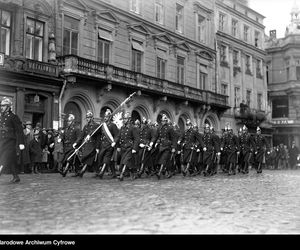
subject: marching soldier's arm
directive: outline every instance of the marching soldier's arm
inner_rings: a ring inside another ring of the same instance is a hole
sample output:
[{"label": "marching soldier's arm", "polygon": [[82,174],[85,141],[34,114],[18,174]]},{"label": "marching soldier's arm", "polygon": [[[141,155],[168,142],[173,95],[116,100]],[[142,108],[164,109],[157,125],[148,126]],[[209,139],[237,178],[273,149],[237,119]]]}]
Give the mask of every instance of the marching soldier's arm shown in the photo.
[{"label": "marching soldier's arm", "polygon": [[84,139],[86,135],[86,124],[83,129],[81,130],[83,131],[77,131],[77,130],[76,128],[75,135],[76,133],[76,138],[79,138],[74,142],[78,145],[77,146],[82,143],[82,142]]},{"label": "marching soldier's arm", "polygon": [[199,149],[204,147],[203,137],[200,133],[196,132],[197,147]]},{"label": "marching soldier's arm", "polygon": [[138,151],[139,147],[139,143],[140,139],[139,134],[139,130],[136,128],[132,128],[133,145],[133,148],[132,149],[136,151]]},{"label": "marching soldier's arm", "polygon": [[15,131],[16,138],[16,142],[18,146],[20,145],[24,145],[25,143],[24,133],[23,130],[22,123],[17,115],[14,115],[13,117],[12,124],[13,122],[13,127]]},{"label": "marching soldier's arm", "polygon": [[175,151],[177,143],[177,139],[175,131],[172,127],[169,129],[169,137],[171,141],[171,145],[172,149],[174,149]]},{"label": "marching soldier's arm", "polygon": [[217,136],[213,136],[212,138],[214,149],[215,147],[215,152],[218,152],[216,153],[220,152],[220,141]]}]

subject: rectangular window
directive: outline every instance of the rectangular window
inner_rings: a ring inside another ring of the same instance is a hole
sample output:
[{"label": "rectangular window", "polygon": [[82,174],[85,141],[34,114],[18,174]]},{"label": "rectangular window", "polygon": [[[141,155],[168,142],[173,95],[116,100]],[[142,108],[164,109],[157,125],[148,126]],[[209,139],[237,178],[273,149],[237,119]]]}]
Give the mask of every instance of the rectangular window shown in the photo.
[{"label": "rectangular window", "polygon": [[185,65],[185,58],[178,56],[177,57],[177,83],[184,84],[185,74],[184,75],[185,71],[184,69]]},{"label": "rectangular window", "polygon": [[224,95],[228,95],[228,85],[226,84],[221,84],[221,94]]},{"label": "rectangular window", "polygon": [[133,48],[132,51],[132,71],[138,72],[141,73],[142,65],[142,57],[143,53],[139,50],[137,50]]},{"label": "rectangular window", "polygon": [[300,66],[296,66],[296,79],[299,80],[300,80]]},{"label": "rectangular window", "polygon": [[71,54],[74,55],[78,55],[78,50],[79,30],[79,20],[72,18],[73,17],[64,16],[64,26],[63,45],[63,55]]},{"label": "rectangular window", "polygon": [[257,59],[256,62],[256,77],[258,78],[262,78],[262,61],[259,59]]},{"label": "rectangular window", "polygon": [[250,107],[251,101],[251,90],[247,90],[246,95],[246,103],[248,107]]},{"label": "rectangular window", "polygon": [[247,42],[248,42],[249,36],[249,27],[245,25],[244,26],[244,41]]},{"label": "rectangular window", "polygon": [[225,15],[221,13],[219,15],[219,29],[220,31],[224,31],[225,27]]},{"label": "rectangular window", "polygon": [[199,83],[198,85],[199,89],[205,90],[207,87],[208,72],[207,67],[206,65],[200,64],[199,73]]},{"label": "rectangular window", "polygon": [[157,78],[164,79],[165,79],[165,74],[166,70],[165,72],[166,64],[166,60],[163,59],[159,57],[157,57]]},{"label": "rectangular window", "polygon": [[102,39],[98,39],[98,62],[104,63],[105,64],[109,64],[110,50],[110,42]]},{"label": "rectangular window", "polygon": [[234,66],[238,66],[239,64],[239,52],[235,50],[233,50],[233,64]]},{"label": "rectangular window", "polygon": [[255,47],[259,47],[260,49],[260,32],[259,31],[255,31],[254,37],[255,35],[255,42],[254,40],[255,46]]},{"label": "rectangular window", "polygon": [[245,66],[246,70],[245,73],[251,75],[252,71],[251,70],[251,56],[247,55],[246,54],[246,59],[245,64],[246,68]]},{"label": "rectangular window", "polygon": [[221,45],[220,50],[220,61],[222,62],[226,62],[227,60],[227,47],[225,45]]},{"label": "rectangular window", "polygon": [[232,19],[232,36],[237,37],[237,33],[238,29],[237,30],[238,26],[237,28],[238,22],[238,21],[234,19]]},{"label": "rectangular window", "polygon": [[234,90],[234,107],[238,107],[238,106],[240,102],[240,88],[239,87],[235,87]]},{"label": "rectangular window", "polygon": [[176,31],[177,31],[181,33],[183,32],[183,6],[182,6],[178,4],[176,4]]},{"label": "rectangular window", "polygon": [[273,100],[272,101],[272,118],[288,118],[289,116],[289,104],[288,97],[284,96],[282,96],[277,98]]},{"label": "rectangular window", "polygon": [[205,17],[201,16],[203,15],[197,14],[197,29],[196,27],[197,41],[200,42],[205,43],[206,26]]},{"label": "rectangular window", "polygon": [[0,33],[1,31],[0,38],[0,52],[6,54],[4,55],[9,55],[10,53],[10,44],[11,26],[11,13],[0,9]]},{"label": "rectangular window", "polygon": [[42,61],[43,57],[44,29],[44,23],[30,18],[27,18],[26,23],[26,50],[25,48],[26,54],[26,58],[32,59],[33,60]]},{"label": "rectangular window", "polygon": [[164,22],[164,9],[163,0],[155,0],[155,21],[160,24],[163,24]]},{"label": "rectangular window", "polygon": [[131,11],[138,14],[140,13],[140,0],[130,0],[130,11]]},{"label": "rectangular window", "polygon": [[258,110],[262,110],[263,106],[262,108],[262,95],[263,94],[259,93],[257,95],[257,106]]}]

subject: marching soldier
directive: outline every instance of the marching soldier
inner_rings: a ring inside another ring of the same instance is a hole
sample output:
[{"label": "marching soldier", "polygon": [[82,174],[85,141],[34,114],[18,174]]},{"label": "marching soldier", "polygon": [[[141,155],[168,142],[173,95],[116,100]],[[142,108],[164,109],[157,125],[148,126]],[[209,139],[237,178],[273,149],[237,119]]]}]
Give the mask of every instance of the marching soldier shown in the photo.
[{"label": "marching soldier", "polygon": [[173,127],[169,124],[169,120],[165,113],[164,115],[163,113],[161,121],[161,125],[158,129],[158,141],[157,139],[158,151],[156,165],[158,165],[159,169],[157,173],[157,177],[159,180],[164,169],[168,171],[168,178],[171,178],[173,174],[170,167],[170,162],[175,155],[176,142],[176,138],[175,133]]},{"label": "marching soldier", "polygon": [[225,151],[223,150],[223,146],[227,136],[228,136],[228,131],[227,126],[226,124],[222,134],[220,141],[220,146],[221,146],[220,150],[221,152],[220,161],[220,165],[223,172],[228,173],[227,165],[226,164],[227,160],[227,156]]},{"label": "marching soldier", "polygon": [[142,119],[142,124],[140,129],[139,130],[139,141],[138,162],[138,166],[140,166],[138,174],[138,178],[139,176],[140,178],[143,173],[145,168],[147,169],[146,173],[149,174],[149,162],[151,155],[151,151],[154,144],[156,140],[156,137],[153,130],[150,127],[146,118],[144,116]]},{"label": "marching soldier", "polygon": [[25,144],[22,123],[17,115],[13,113],[11,109],[12,105],[12,101],[8,98],[4,97],[0,105],[1,106],[0,123],[0,175],[4,168],[8,168],[13,176],[11,183],[17,183],[21,181],[18,175],[17,162],[17,157],[20,152],[25,149],[24,142]]},{"label": "marching soldier", "polygon": [[246,126],[244,125],[242,129],[242,133],[239,139],[240,146],[240,150],[241,166],[240,166],[242,174],[247,174],[249,171],[249,166],[250,160],[253,152],[254,146],[255,148],[254,142],[252,137],[248,132],[248,130]]},{"label": "marching soldier", "polygon": [[[192,122],[188,119],[186,123],[187,128],[183,135],[182,135],[177,142],[179,146],[180,144],[183,151],[181,166],[181,171],[184,177],[189,171],[190,166],[195,167],[195,159],[197,159],[196,152],[197,149],[199,144],[203,147],[203,143],[201,140],[199,135],[193,127]],[[196,172],[198,171],[193,171]]]},{"label": "marching soldier", "polygon": [[[176,149],[175,159],[174,163],[175,167],[174,166],[176,173],[181,173],[181,145],[179,144],[177,144]],[[182,131],[181,131],[179,126],[174,121],[173,126],[176,138],[175,138],[177,142],[182,135]]]},{"label": "marching soldier", "polygon": [[121,155],[120,164],[120,170],[121,172],[119,178],[120,181],[123,181],[124,175],[125,172],[127,167],[129,168],[130,174],[132,180],[136,178],[135,174],[135,170],[136,166],[134,166],[134,154],[136,154],[138,149],[139,137],[138,133],[135,127],[131,124],[130,120],[130,116],[129,112],[126,112],[123,116],[123,126],[122,126],[118,135],[116,139],[116,143],[119,151]]},{"label": "marching soldier", "polygon": [[215,158],[216,154],[220,154],[219,151],[219,147],[218,143],[215,138],[210,131],[210,126],[207,124],[206,123],[203,138],[203,164],[205,168],[204,172],[204,176],[212,175],[213,171],[213,165]]},{"label": "marching soldier", "polygon": [[256,167],[257,173],[262,173],[262,164],[265,164],[265,154],[268,147],[267,141],[263,135],[261,135],[261,131],[260,127],[257,127],[257,132],[254,138],[255,148],[255,153],[254,162]]},{"label": "marching soldier", "polygon": [[237,174],[236,173],[236,170],[237,156],[239,148],[239,143],[238,138],[237,136],[233,134],[233,131],[228,124],[227,131],[228,129],[228,133],[223,142],[223,148],[224,152],[226,155],[226,164],[228,167],[228,175],[234,174],[233,175]]},{"label": "marching soldier", "polygon": [[112,163],[112,159],[114,151],[116,138],[119,132],[119,130],[115,123],[114,124],[111,120],[111,110],[107,109],[104,116],[104,122],[101,128],[100,135],[100,152],[98,158],[98,163],[100,167],[96,174],[96,177],[102,178],[104,174],[107,167],[108,166],[110,167],[112,174],[112,178],[116,178],[115,167]]},{"label": "marching soldier", "polygon": [[64,178],[65,177],[70,166],[75,168],[75,174],[77,177],[78,167],[79,161],[78,156],[79,155],[75,154],[68,160],[68,158],[72,155],[74,151],[73,144],[75,143],[79,136],[81,132],[79,128],[75,125],[75,117],[73,114],[69,114],[68,118],[67,119],[67,126],[64,131],[61,138],[63,145],[64,156],[62,161],[65,166],[61,172],[60,172]]},{"label": "marching soldier", "polygon": [[[215,155],[215,159],[214,159],[212,171],[212,175],[217,174],[218,169],[218,165],[220,161],[220,154],[222,153],[218,152],[219,153]],[[210,128],[211,133],[214,138],[215,142],[216,140],[216,145],[220,146],[221,142],[221,141],[220,137],[216,134],[214,129],[212,125]]]},{"label": "marching soldier", "polygon": [[81,155],[80,159],[81,161],[82,167],[79,173],[76,173],[75,176],[83,177],[84,174],[87,168],[88,167],[92,167],[95,162],[97,161],[97,157],[99,152],[99,146],[100,136],[99,130],[96,132],[91,136],[92,133],[98,128],[99,124],[98,124],[94,121],[94,117],[93,113],[89,110],[88,112],[87,110],[86,117],[87,123],[82,130],[82,131],[79,137],[73,145],[73,148],[76,149],[78,145],[81,145],[84,141],[85,143],[81,148]]}]

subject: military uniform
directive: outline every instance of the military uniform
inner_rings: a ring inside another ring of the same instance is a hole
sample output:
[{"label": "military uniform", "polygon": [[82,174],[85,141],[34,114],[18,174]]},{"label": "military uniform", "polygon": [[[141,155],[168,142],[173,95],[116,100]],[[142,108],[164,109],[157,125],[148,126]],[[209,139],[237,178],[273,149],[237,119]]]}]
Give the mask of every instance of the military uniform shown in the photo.
[{"label": "military uniform", "polygon": [[17,115],[10,110],[0,114],[0,167],[2,164],[4,172],[14,174],[12,175],[17,176],[18,172],[17,165],[18,155],[20,155],[19,145],[22,144],[24,145],[24,135],[23,130],[22,123]]},{"label": "military uniform", "polygon": [[216,153],[218,153],[220,150],[220,146],[214,135],[210,132],[205,132],[203,136],[203,148],[206,148],[206,151],[203,151],[203,164],[205,168],[206,166],[205,174],[211,174],[213,169],[212,169],[214,161],[215,161]]},{"label": "military uniform", "polygon": [[[97,149],[99,149],[99,144],[100,138],[98,130],[93,136],[91,136],[89,140],[81,147],[80,158],[82,165],[86,164],[88,166],[92,166],[95,160],[96,150]],[[86,137],[86,136],[90,135],[96,130],[99,125],[95,121],[91,120],[90,122],[85,125],[80,134],[78,139],[74,142],[78,145],[81,145]]]},{"label": "military uniform", "polygon": [[129,123],[127,123],[122,126],[118,135],[116,138],[116,143],[117,147],[121,149],[120,156],[121,154],[120,165],[125,165],[129,168],[132,169],[138,167],[134,165],[134,159],[132,154],[132,150],[138,151],[139,136],[136,128],[134,127]]},{"label": "military uniform", "polygon": [[156,140],[156,135],[153,129],[152,130],[148,124],[142,124],[141,128],[138,129],[139,137],[139,144],[138,159],[137,163],[139,167],[142,164],[148,169],[150,165],[151,151],[148,150],[149,148],[152,149],[152,144],[153,146]]},{"label": "military uniform", "polygon": [[239,149],[239,144],[238,137],[231,132],[233,131],[229,131],[223,142],[223,151],[226,155],[226,165],[229,166],[229,173],[230,175],[232,170],[233,172],[234,175],[235,173],[235,168],[237,161],[237,153]]},{"label": "military uniform", "polygon": [[255,147],[253,138],[252,137],[248,132],[244,132],[246,133],[241,134],[239,139],[240,149],[241,168],[242,173],[247,173],[248,171],[248,167],[251,157],[252,156],[254,147]]},{"label": "military uniform", "polygon": [[260,173],[262,172],[262,164],[265,164],[265,153],[268,146],[267,142],[264,136],[260,134],[256,134],[254,137],[255,148],[253,149],[255,150],[254,163],[257,169],[257,172]]}]

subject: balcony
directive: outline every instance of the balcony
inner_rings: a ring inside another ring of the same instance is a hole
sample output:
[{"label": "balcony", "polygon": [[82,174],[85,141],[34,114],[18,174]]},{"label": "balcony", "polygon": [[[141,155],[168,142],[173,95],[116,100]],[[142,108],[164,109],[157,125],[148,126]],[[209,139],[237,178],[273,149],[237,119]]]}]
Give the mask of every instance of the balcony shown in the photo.
[{"label": "balcony", "polygon": [[[174,98],[187,100],[198,103],[214,105],[218,106],[219,108],[228,109],[228,97],[224,95],[219,94],[209,91],[202,90],[192,87],[184,85],[136,72],[106,64],[104,64],[91,60],[72,55],[66,55],[58,58],[61,69],[62,72],[75,75],[92,77],[96,80],[103,79],[113,84],[120,85],[126,87],[130,86],[134,88],[138,89],[147,93],[151,93],[173,97]],[[96,84],[102,84],[98,80]]]},{"label": "balcony", "polygon": [[263,122],[267,120],[267,115],[268,115],[265,111],[254,109],[252,109],[247,106],[246,106],[242,108],[235,107],[237,108],[234,108],[234,115],[236,119],[247,126],[258,126]]}]

